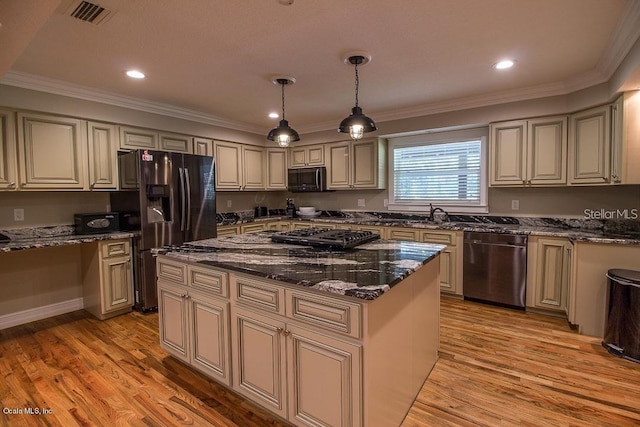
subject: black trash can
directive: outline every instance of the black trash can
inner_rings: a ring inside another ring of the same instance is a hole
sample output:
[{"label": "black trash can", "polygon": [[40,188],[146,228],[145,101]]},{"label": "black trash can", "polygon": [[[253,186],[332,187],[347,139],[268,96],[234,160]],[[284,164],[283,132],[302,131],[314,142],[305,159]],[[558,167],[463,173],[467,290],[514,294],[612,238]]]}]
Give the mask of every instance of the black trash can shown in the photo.
[{"label": "black trash can", "polygon": [[640,363],[640,271],[617,269],[612,269],[608,271],[607,313],[604,339],[602,344],[611,354]]}]

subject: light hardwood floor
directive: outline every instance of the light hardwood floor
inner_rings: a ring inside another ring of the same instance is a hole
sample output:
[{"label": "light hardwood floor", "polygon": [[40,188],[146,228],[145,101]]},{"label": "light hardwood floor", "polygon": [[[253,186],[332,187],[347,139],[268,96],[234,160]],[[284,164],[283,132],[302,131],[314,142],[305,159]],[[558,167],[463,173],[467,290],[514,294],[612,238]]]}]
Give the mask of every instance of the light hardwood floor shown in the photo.
[{"label": "light hardwood floor", "polygon": [[[601,347],[599,340],[578,335],[561,319],[443,298],[441,313],[441,356],[402,426],[640,426],[640,365],[611,356]],[[82,311],[70,314],[0,331],[0,402],[5,410],[46,408],[53,413],[45,415],[1,414],[0,424],[8,426],[54,425],[155,426],[188,425],[239,426],[277,426],[286,424],[170,357],[158,345],[157,314],[132,313],[101,322]]]}]

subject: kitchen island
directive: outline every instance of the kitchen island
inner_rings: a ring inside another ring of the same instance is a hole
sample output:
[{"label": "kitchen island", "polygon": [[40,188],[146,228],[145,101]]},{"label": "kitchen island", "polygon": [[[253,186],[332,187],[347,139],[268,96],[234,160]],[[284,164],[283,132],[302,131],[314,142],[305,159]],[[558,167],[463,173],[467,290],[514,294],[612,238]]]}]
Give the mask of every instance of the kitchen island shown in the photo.
[{"label": "kitchen island", "polygon": [[335,250],[271,242],[272,231],[198,241],[159,251],[157,263],[161,346],[174,356],[281,417],[297,425],[361,426],[387,426],[400,424],[436,361],[439,342],[439,253],[445,246],[411,242],[377,240],[349,250]]}]

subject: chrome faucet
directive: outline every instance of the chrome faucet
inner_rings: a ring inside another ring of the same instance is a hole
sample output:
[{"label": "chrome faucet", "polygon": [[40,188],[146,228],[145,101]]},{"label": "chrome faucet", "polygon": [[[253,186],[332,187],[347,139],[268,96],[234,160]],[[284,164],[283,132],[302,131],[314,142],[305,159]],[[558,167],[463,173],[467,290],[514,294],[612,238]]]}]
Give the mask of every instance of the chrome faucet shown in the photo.
[{"label": "chrome faucet", "polygon": [[442,212],[445,216],[445,220],[449,220],[449,216],[447,212],[441,208],[439,207],[434,208],[430,202],[430,211],[428,220],[430,221],[434,221],[434,214],[437,212]]}]

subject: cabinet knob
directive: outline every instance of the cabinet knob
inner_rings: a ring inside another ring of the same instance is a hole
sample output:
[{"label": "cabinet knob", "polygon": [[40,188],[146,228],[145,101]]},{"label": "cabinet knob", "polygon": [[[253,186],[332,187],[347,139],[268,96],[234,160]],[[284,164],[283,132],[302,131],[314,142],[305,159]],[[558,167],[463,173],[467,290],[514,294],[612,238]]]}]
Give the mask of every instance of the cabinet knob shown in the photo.
[{"label": "cabinet knob", "polygon": [[89,187],[91,188],[89,189],[94,189],[94,188],[96,184],[96,182],[92,182]]},{"label": "cabinet knob", "polygon": [[609,178],[607,177],[603,177],[604,182],[609,182]]},{"label": "cabinet knob", "polygon": [[16,187],[16,183],[15,182],[11,182],[8,184],[8,188],[14,188]]},{"label": "cabinet knob", "polygon": [[277,329],[276,327],[276,331],[279,335],[280,334],[284,332],[284,329],[278,327]]}]

